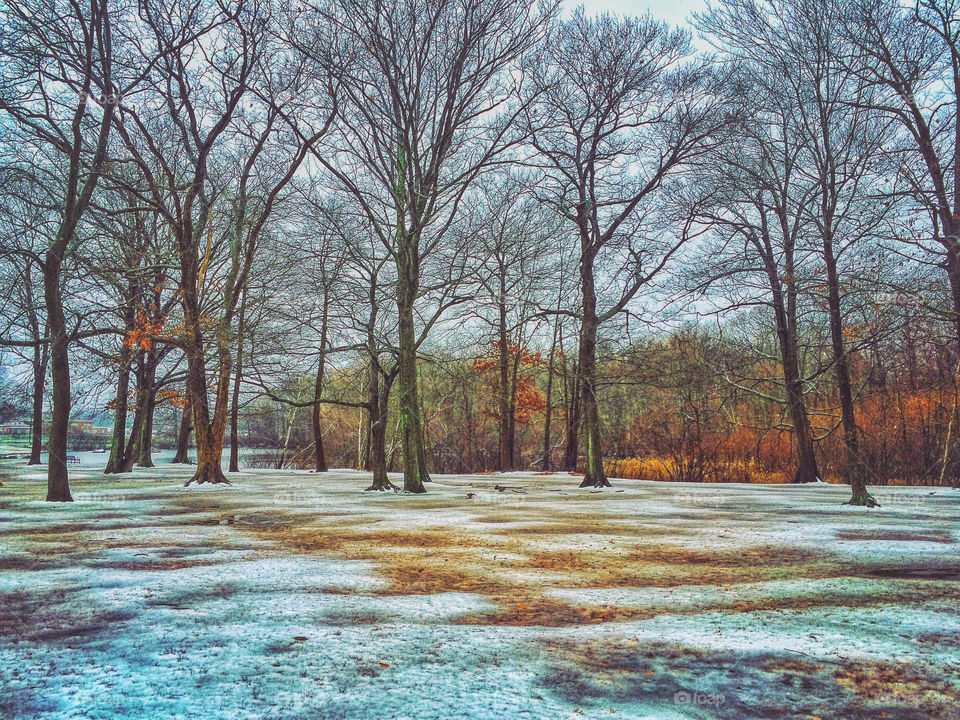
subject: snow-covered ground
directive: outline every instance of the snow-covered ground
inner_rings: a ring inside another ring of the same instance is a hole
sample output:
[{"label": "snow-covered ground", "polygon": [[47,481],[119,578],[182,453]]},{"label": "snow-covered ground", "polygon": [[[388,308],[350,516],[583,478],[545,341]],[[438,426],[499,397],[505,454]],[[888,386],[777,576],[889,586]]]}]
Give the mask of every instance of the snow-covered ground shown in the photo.
[{"label": "snow-covered ground", "polygon": [[231,487],[182,487],[190,468],[167,465],[117,479],[83,466],[71,476],[75,504],[45,504],[43,469],[0,466],[7,482],[0,490],[0,718],[230,719],[437,718],[959,718],[960,707],[960,491],[928,488],[878,488],[879,510],[842,507],[849,489],[836,486],[687,485],[620,480],[604,491],[579,490],[576,478],[564,475],[437,476],[425,496],[363,493],[370,476],[355,471],[240,473]]}]

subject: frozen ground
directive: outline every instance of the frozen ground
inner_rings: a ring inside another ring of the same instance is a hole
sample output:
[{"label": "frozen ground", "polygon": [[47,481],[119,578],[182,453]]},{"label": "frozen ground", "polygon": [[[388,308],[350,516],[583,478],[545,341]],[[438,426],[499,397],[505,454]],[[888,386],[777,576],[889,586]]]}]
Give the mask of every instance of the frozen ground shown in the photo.
[{"label": "frozen ground", "polygon": [[189,468],[166,466],[122,478],[106,478],[90,467],[73,472],[73,505],[44,504],[44,475],[36,469],[3,467],[8,482],[0,491],[0,716],[5,720],[90,718],[232,720],[370,718],[758,718],[960,718],[960,491],[931,488],[880,488],[879,511],[842,507],[849,490],[834,486],[686,485],[615,480],[612,491],[579,490],[576,478],[527,474],[436,478],[427,496],[366,495],[367,474],[243,472],[231,487],[182,488]]}]

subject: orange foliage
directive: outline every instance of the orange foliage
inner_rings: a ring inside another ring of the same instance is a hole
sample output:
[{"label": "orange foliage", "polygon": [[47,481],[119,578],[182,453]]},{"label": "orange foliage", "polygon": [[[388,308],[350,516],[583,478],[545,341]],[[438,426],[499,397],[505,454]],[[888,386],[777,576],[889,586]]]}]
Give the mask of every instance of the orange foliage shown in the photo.
[{"label": "orange foliage", "polygon": [[146,315],[142,310],[138,310],[136,324],[133,330],[129,332],[125,339],[123,344],[126,349],[137,349],[148,351],[152,348],[154,338],[162,333],[163,327],[162,320],[151,324]]},{"label": "orange foliage", "polygon": [[[510,343],[507,349],[508,357],[511,365],[519,359],[520,369],[516,374],[515,419],[518,423],[528,423],[536,414],[546,411],[546,399],[537,387],[535,377],[529,373],[524,373],[523,368],[533,368],[544,364],[541,354],[522,347],[516,343]],[[501,359],[501,343],[491,342],[491,352],[473,360],[473,368],[480,375],[494,375]],[[491,382],[497,382],[498,378],[491,376]],[[499,408],[494,408],[495,416]]]},{"label": "orange foliage", "polygon": [[183,393],[173,388],[163,388],[158,391],[156,400],[158,404],[165,402],[180,408],[187,406],[187,396]]}]

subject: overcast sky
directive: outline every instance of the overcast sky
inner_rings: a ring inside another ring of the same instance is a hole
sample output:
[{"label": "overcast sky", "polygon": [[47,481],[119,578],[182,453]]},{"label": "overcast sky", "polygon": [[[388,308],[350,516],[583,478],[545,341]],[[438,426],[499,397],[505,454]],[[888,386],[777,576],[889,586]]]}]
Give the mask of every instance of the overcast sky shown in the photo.
[{"label": "overcast sky", "polygon": [[588,13],[592,14],[606,10],[622,14],[631,14],[635,15],[644,14],[648,9],[656,18],[665,20],[675,25],[683,23],[692,11],[698,11],[705,8],[705,0],[564,0],[565,7],[572,8],[579,4],[583,4]]}]

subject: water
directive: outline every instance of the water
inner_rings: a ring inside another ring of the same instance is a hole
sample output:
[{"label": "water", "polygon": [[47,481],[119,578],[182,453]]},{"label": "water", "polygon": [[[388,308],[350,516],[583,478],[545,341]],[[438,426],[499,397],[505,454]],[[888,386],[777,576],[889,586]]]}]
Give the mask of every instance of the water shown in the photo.
[{"label": "water", "polygon": [[[109,457],[109,452],[103,453],[97,453],[90,451],[68,451],[68,456],[75,457],[80,461],[79,465],[70,463],[69,467],[83,469],[104,468]],[[169,450],[155,450],[152,454],[153,463],[159,467],[172,461],[176,451],[171,449]],[[222,467],[227,468],[229,464],[229,447],[222,452]],[[193,464],[196,460],[196,451],[192,449],[188,457]],[[41,456],[41,464],[46,466],[48,459],[48,454],[44,452]]]}]

